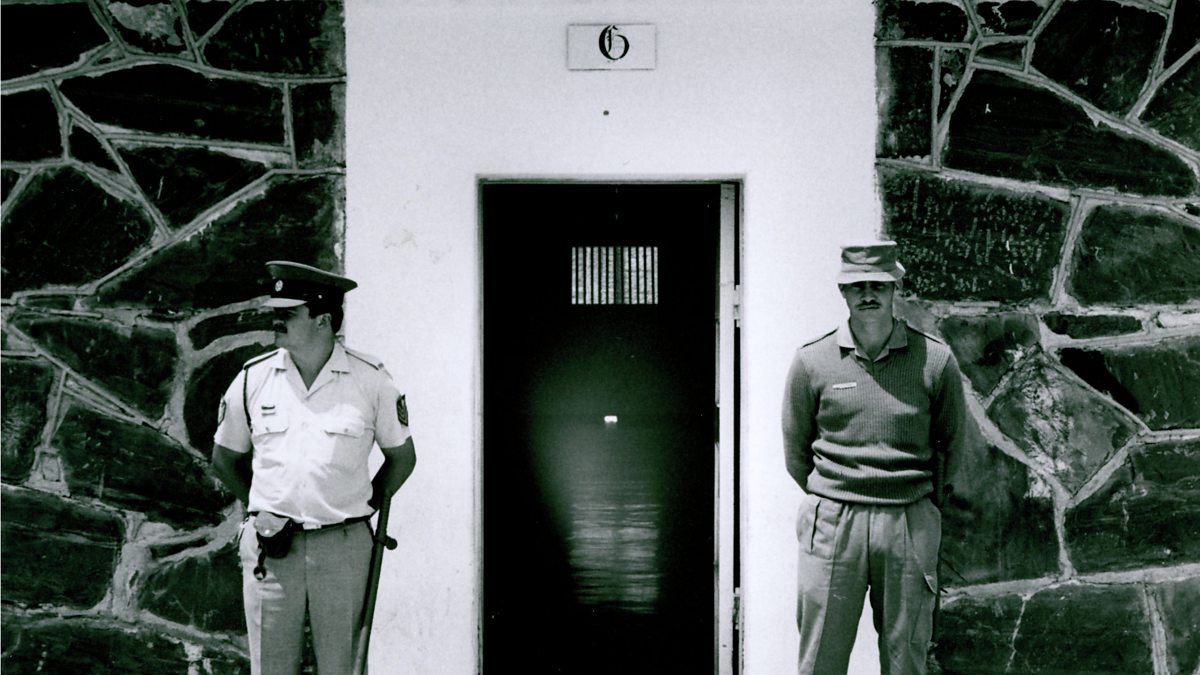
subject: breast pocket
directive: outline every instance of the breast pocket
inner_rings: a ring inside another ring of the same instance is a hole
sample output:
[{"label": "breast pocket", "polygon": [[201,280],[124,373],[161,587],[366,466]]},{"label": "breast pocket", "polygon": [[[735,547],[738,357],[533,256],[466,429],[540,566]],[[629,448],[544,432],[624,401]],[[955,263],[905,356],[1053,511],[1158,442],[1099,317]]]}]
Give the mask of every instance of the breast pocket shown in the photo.
[{"label": "breast pocket", "polygon": [[260,416],[252,420],[252,437],[256,447],[281,437],[289,428],[289,423],[286,415],[275,414],[271,415]]},{"label": "breast pocket", "polygon": [[372,441],[367,435],[365,421],[355,417],[331,417],[322,420],[321,426],[324,436],[324,442],[317,459],[341,468],[352,469],[364,463]]}]

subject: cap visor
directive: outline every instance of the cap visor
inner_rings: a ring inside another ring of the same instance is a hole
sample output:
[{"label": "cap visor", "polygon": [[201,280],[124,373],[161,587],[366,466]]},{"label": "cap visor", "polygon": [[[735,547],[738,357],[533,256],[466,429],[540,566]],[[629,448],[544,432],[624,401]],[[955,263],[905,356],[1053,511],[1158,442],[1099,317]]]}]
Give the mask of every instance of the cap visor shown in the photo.
[{"label": "cap visor", "polygon": [[277,308],[287,308],[294,307],[306,304],[306,300],[286,298],[270,298],[262,303],[262,307]]}]

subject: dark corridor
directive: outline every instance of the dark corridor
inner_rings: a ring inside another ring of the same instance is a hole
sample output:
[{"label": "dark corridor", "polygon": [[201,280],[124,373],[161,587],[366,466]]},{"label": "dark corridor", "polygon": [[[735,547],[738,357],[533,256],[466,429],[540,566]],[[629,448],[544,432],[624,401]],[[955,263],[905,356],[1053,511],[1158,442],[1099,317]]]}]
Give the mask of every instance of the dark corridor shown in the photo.
[{"label": "dark corridor", "polygon": [[720,186],[715,184],[633,185],[485,183],[482,188],[484,271],[484,589],[483,664],[488,673],[703,673],[713,669],[715,625],[714,550],[714,472],[717,284]]}]

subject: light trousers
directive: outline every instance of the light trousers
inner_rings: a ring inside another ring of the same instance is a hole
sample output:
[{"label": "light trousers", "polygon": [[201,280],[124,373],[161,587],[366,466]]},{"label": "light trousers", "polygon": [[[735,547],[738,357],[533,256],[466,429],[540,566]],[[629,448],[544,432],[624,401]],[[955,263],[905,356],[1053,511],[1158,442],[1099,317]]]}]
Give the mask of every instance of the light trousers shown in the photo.
[{"label": "light trousers", "polygon": [[846,674],[865,595],[869,594],[878,641],[882,672],[886,675],[924,675],[932,633],[933,613],[938,586],[937,565],[941,534],[941,514],[927,498],[908,505],[884,506],[845,503],[809,494],[803,499],[796,527],[800,546],[797,620],[800,634],[799,665],[800,674],[839,675]]},{"label": "light trousers", "polygon": [[243,525],[240,544],[240,554],[243,571],[243,597],[246,616],[252,675],[297,675],[301,671],[305,615],[309,616],[318,671],[323,675],[344,675],[351,672],[369,571],[372,540],[370,529],[366,522],[353,523],[346,526],[312,531],[297,531],[290,552],[285,558],[265,558],[265,577],[260,581],[252,573],[258,559],[259,547],[252,519]]}]

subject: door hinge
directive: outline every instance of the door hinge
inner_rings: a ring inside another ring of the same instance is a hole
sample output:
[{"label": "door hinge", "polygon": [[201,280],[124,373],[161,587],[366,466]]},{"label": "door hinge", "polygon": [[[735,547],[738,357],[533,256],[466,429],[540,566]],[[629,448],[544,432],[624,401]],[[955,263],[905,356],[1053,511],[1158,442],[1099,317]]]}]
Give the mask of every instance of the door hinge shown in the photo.
[{"label": "door hinge", "polygon": [[735,285],[733,289],[732,298],[733,303],[732,308],[734,323],[735,327],[740,327],[741,317],[741,289],[740,285]]},{"label": "door hinge", "polygon": [[732,620],[734,631],[741,631],[742,627],[742,614],[741,610],[742,600],[740,587],[735,587],[733,590],[733,618]]}]

